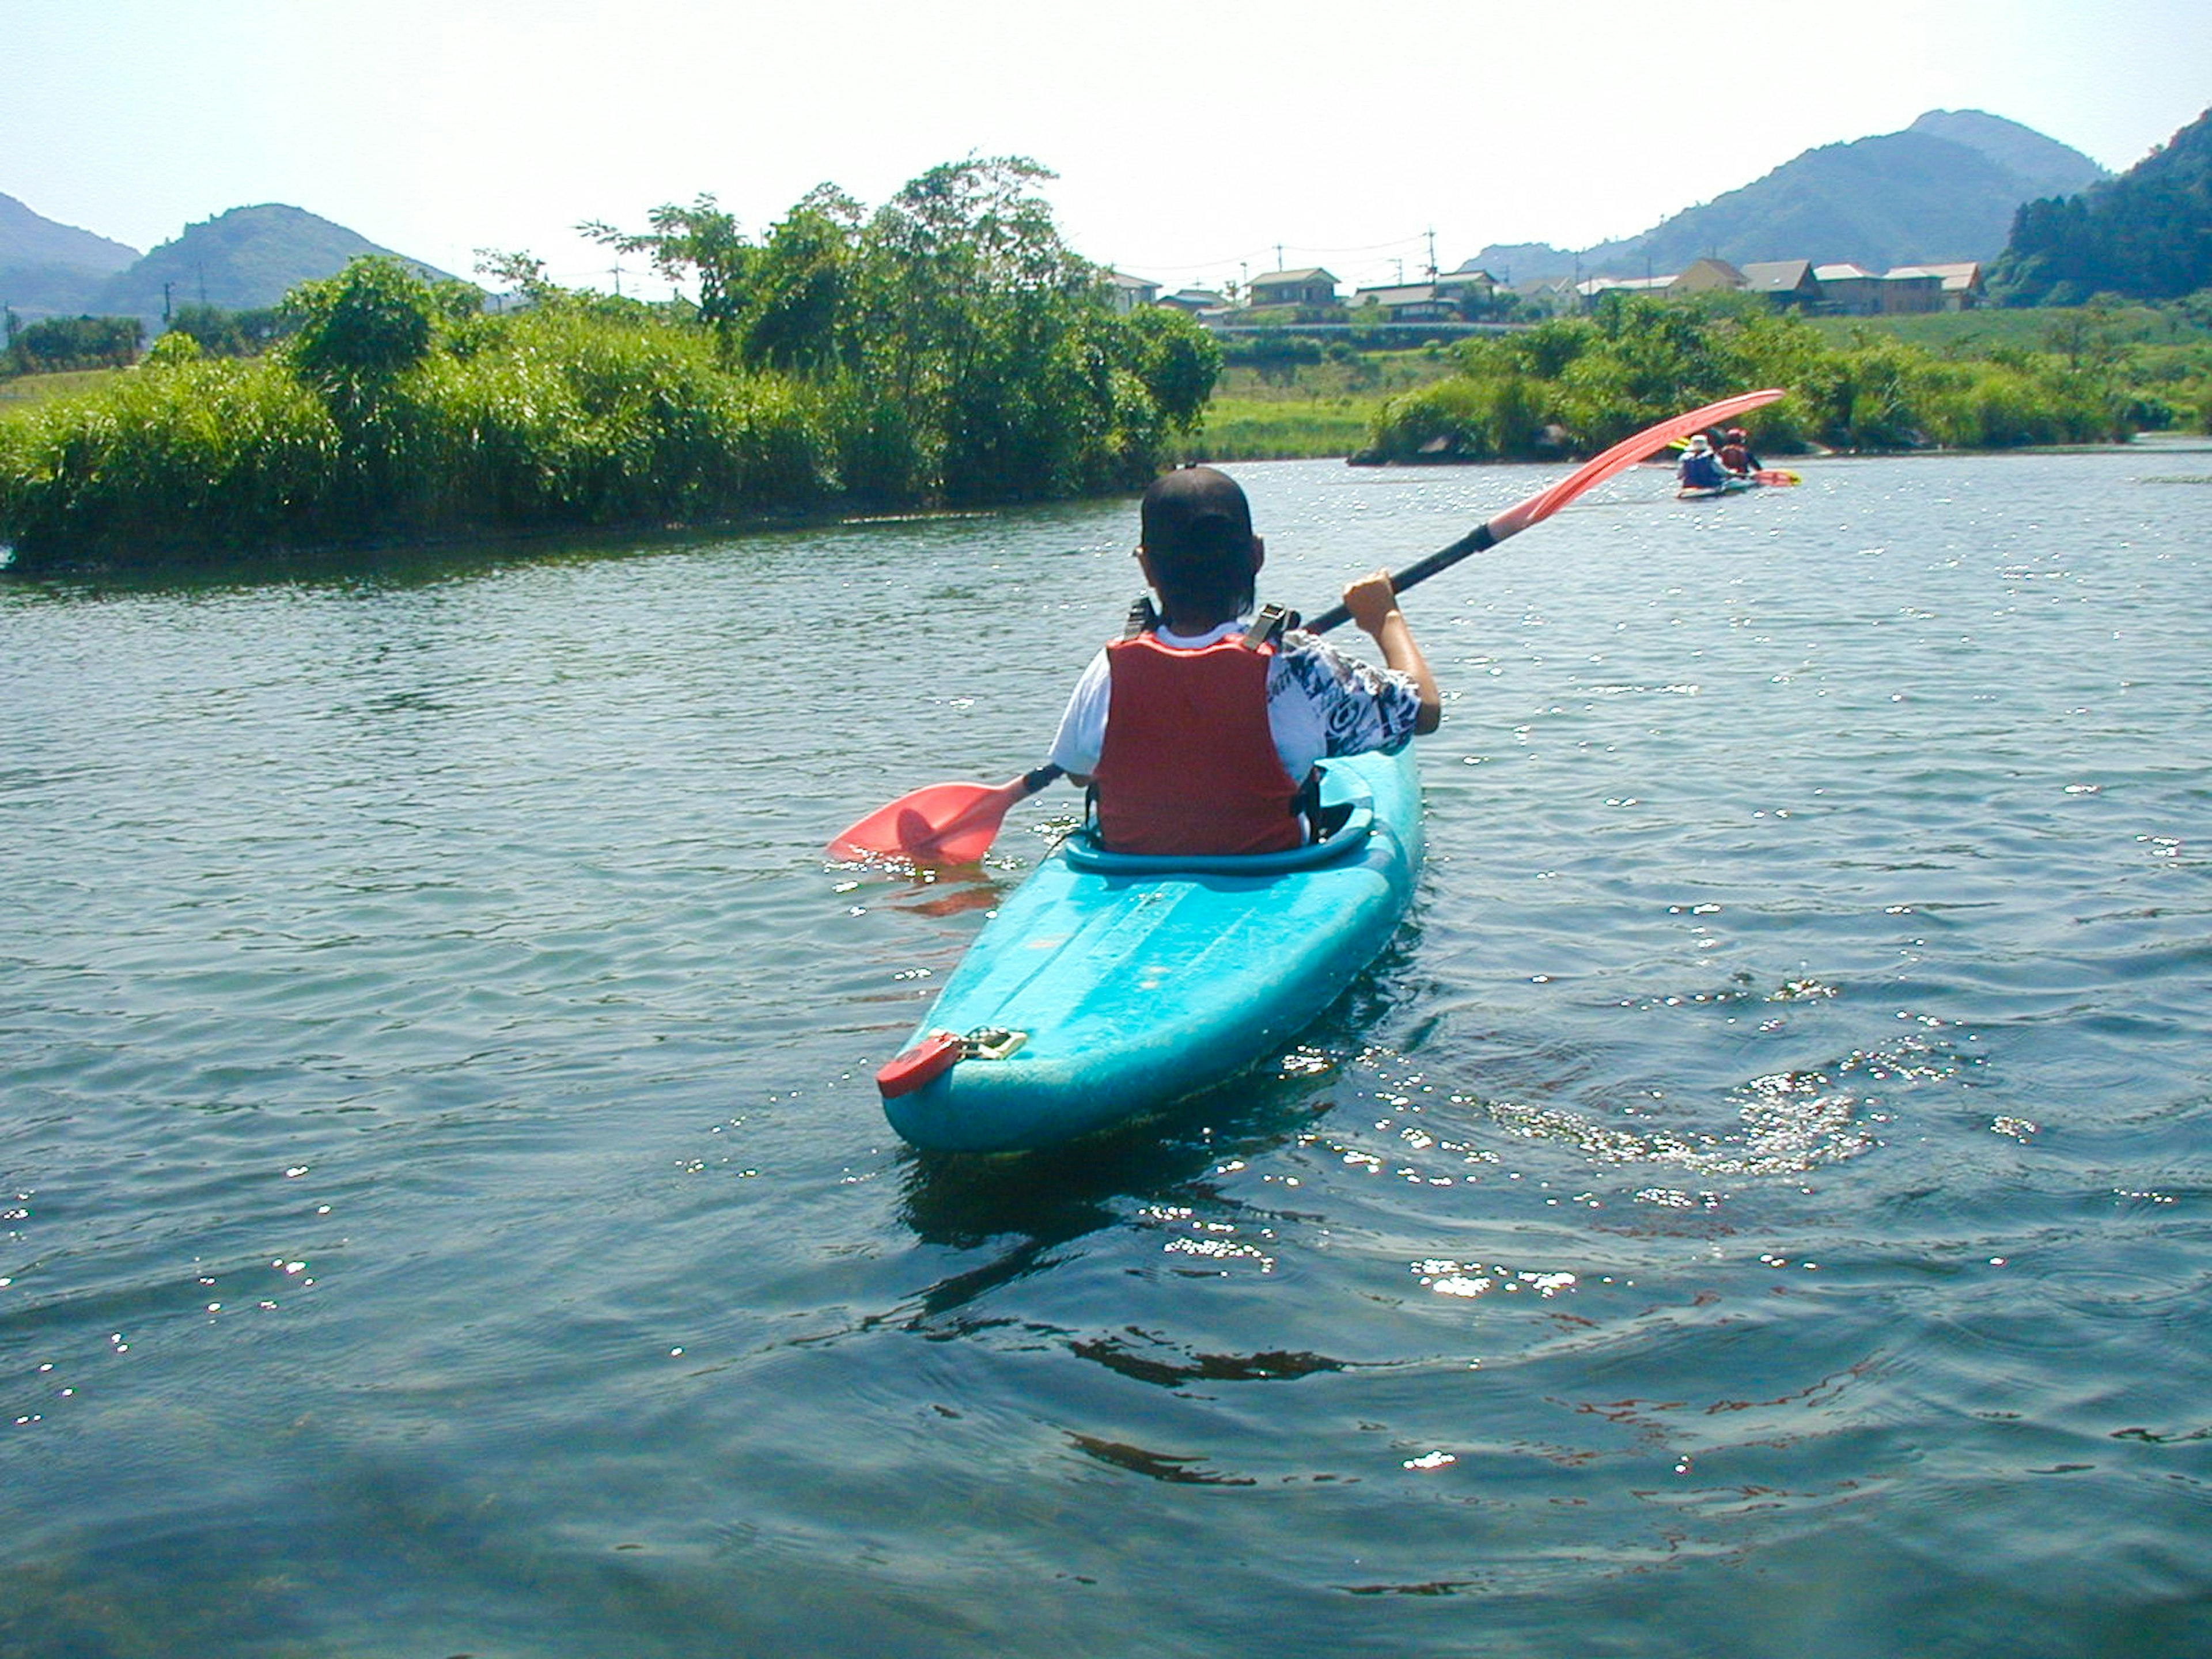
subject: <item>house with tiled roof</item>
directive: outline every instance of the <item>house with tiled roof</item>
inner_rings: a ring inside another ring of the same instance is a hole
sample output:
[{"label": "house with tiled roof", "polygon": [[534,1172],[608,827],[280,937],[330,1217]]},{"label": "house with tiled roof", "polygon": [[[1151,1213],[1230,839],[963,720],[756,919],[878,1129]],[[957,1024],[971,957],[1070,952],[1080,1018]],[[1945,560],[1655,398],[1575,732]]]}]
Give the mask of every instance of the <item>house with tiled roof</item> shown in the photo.
[{"label": "house with tiled roof", "polygon": [[1108,271],[1102,279],[1107,289],[1115,311],[1126,313],[1157,301],[1160,295],[1160,285],[1153,282],[1118,271]]},{"label": "house with tiled roof", "polygon": [[1819,301],[1821,292],[1810,260],[1802,259],[1747,263],[1740,268],[1746,292],[1762,296],[1779,305],[1808,306]]},{"label": "house with tiled roof", "polygon": [[1252,278],[1249,285],[1249,303],[1254,306],[1324,306],[1337,303],[1337,278],[1322,268],[1307,268],[1300,270],[1273,272]]},{"label": "house with tiled roof", "polygon": [[1670,280],[1667,291],[1671,294],[1741,291],[1747,285],[1743,272],[1728,262],[1716,258],[1702,258],[1693,261]]},{"label": "house with tiled roof", "polygon": [[1460,319],[1462,314],[1458,299],[1441,294],[1437,283],[1428,283],[1357,289],[1352,302],[1355,308],[1377,307],[1390,322],[1452,321]]},{"label": "house with tiled roof", "polygon": [[1959,311],[1978,307],[1986,299],[1982,267],[1978,262],[1960,262],[1893,268],[1887,275],[1892,278],[1936,276],[1939,281],[1940,308],[1948,311]]}]

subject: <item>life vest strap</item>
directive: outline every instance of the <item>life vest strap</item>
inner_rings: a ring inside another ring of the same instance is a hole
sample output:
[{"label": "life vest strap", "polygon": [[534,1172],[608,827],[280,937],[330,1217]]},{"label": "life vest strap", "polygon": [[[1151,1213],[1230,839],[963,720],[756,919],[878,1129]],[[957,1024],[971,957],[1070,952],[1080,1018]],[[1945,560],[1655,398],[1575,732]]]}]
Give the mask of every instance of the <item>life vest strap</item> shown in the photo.
[{"label": "life vest strap", "polygon": [[1248,650],[1259,650],[1264,646],[1279,646],[1281,635],[1289,621],[1289,613],[1281,606],[1270,605],[1261,608],[1243,637],[1241,643]]}]

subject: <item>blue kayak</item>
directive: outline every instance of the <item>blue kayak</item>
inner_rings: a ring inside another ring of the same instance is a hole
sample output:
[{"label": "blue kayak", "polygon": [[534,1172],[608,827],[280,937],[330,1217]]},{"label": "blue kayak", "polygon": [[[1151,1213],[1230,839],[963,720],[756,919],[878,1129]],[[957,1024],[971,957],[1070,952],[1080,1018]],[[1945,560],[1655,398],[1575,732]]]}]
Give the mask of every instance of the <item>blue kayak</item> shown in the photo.
[{"label": "blue kayak", "polygon": [[1677,489],[1676,499],[1683,501],[1716,499],[1765,487],[1767,481],[1755,475],[1731,477],[1720,484],[1704,486],[1685,485]]},{"label": "blue kayak", "polygon": [[1351,809],[1342,826],[1322,843],[1280,854],[1176,860],[1104,853],[1080,832],[1064,842],[1006,902],[977,936],[905,1050],[878,1074],[887,1119],[903,1139],[927,1150],[994,1152],[1043,1147],[1137,1116],[1227,1079],[1275,1052],[1312,1022],[1389,941],[1410,903],[1423,855],[1419,770],[1410,744],[1395,755],[1366,754],[1325,764],[1322,805]]}]

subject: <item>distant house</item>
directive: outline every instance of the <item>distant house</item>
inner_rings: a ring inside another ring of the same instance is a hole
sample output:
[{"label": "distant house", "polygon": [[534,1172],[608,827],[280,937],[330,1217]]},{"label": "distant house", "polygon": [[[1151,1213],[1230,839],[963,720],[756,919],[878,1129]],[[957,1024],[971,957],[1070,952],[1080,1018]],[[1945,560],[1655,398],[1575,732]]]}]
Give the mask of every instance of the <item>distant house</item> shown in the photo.
[{"label": "distant house", "polygon": [[1711,292],[1739,292],[1747,286],[1745,275],[1731,264],[1716,258],[1700,258],[1686,267],[1671,280],[1666,291],[1676,295]]},{"label": "distant house", "polygon": [[1961,311],[1979,307],[1986,297],[1981,265],[1972,261],[1893,268],[1887,275],[1892,279],[1934,276],[1940,282],[1938,308],[1947,311]]},{"label": "distant house", "polygon": [[1494,299],[1496,279],[1480,269],[1466,267],[1423,283],[1382,285],[1355,289],[1352,303],[1357,309],[1376,305],[1392,322],[1464,321],[1479,313]]},{"label": "distant house", "polygon": [[1837,314],[1866,316],[1904,314],[1936,311],[1943,307],[1943,279],[1917,267],[1904,267],[1879,276],[1851,264],[1816,266],[1814,274],[1821,290],[1820,309]]},{"label": "distant house", "polygon": [[1765,262],[1748,262],[1740,268],[1747,292],[1757,295],[1783,307],[1806,307],[1818,301],[1821,291],[1811,262],[1806,258]]},{"label": "distant house", "polygon": [[1390,322],[1460,321],[1462,314],[1458,299],[1440,294],[1437,283],[1357,289],[1352,301],[1355,308],[1377,306]]},{"label": "distant house", "polygon": [[1498,285],[1496,277],[1486,270],[1467,264],[1455,271],[1437,277],[1432,285],[1438,297],[1455,301],[1462,307],[1462,315],[1468,307],[1487,304],[1493,297]]},{"label": "distant house", "polygon": [[1882,277],[1846,261],[1814,266],[1814,275],[1820,289],[1821,307],[1828,312],[1855,315],[1877,315],[1881,309],[1879,286]]},{"label": "distant house", "polygon": [[1717,258],[1699,258],[1675,274],[1640,278],[1596,276],[1577,284],[1575,290],[1585,304],[1610,291],[1675,296],[1712,292],[1742,292],[1764,298],[1777,305],[1842,315],[1877,316],[1966,309],[1980,303],[1984,296],[1981,267],[1977,263],[1902,266],[1878,274],[1849,262],[1817,265],[1802,259],[1747,263],[1740,268]]},{"label": "distant house", "polygon": [[1109,271],[1103,279],[1110,296],[1114,310],[1126,314],[1142,306],[1155,303],[1159,298],[1160,286],[1156,283],[1116,271]]},{"label": "distant house", "polygon": [[1322,268],[1308,268],[1304,270],[1272,272],[1250,279],[1249,301],[1253,306],[1324,306],[1337,303],[1337,278]]},{"label": "distant house", "polygon": [[1655,295],[1667,294],[1675,281],[1674,274],[1636,278],[1598,276],[1587,279],[1575,285],[1575,291],[1584,302],[1593,302],[1606,293],[1617,292]]},{"label": "distant house", "polygon": [[1228,310],[1229,303],[1224,295],[1216,291],[1194,288],[1188,288],[1158,298],[1157,304],[1196,315]]}]

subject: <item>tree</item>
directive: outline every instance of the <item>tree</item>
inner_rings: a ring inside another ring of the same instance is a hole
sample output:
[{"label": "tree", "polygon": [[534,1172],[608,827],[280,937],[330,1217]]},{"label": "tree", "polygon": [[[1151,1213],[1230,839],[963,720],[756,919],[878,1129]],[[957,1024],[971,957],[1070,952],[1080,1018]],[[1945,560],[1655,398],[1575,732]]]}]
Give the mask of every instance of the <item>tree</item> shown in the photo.
[{"label": "tree", "polygon": [[1130,314],[1121,325],[1130,341],[1130,368],[1146,388],[1169,426],[1177,430],[1194,431],[1201,421],[1223,364],[1222,350],[1213,336],[1188,315],[1167,307],[1146,306]]},{"label": "tree", "polygon": [[395,260],[380,255],[354,258],[337,276],[300,285],[286,299],[300,324],[289,348],[295,370],[330,394],[356,395],[372,386],[386,383],[422,361],[431,349],[443,307],[430,285]]},{"label": "tree", "polygon": [[1026,157],[1000,156],[943,164],[912,179],[875,215],[862,239],[861,301],[869,325],[866,373],[917,414],[918,461],[954,501],[1059,494],[1077,486],[1069,476],[1086,429],[1101,443],[1111,422],[1110,363],[1072,336],[1082,313],[1103,313],[1094,269],[1067,248],[1037,187],[1055,175]]},{"label": "tree", "polygon": [[690,208],[665,203],[647,216],[651,228],[646,233],[626,233],[600,222],[586,222],[577,227],[582,233],[620,252],[643,252],[649,257],[657,273],[672,283],[696,282],[700,317],[734,347],[750,265],[757,250],[745,240],[734,216],[722,210],[712,193],[701,193]]},{"label": "tree", "polygon": [[821,370],[853,362],[855,319],[850,314],[855,278],[861,209],[852,198],[826,184],[808,194],[771,231],[767,240],[747,261],[748,287],[738,309],[739,350],[745,362],[789,370]]},{"label": "tree", "polygon": [[18,329],[7,349],[7,360],[14,374],[37,374],[99,368],[126,367],[137,359],[144,344],[144,325],[137,318],[82,316],[47,318]]},{"label": "tree", "polygon": [[2007,304],[2079,304],[2106,289],[2132,298],[2172,299],[2212,283],[2212,112],[2208,112],[2124,175],[2099,183],[2083,195],[2029,201],[2017,209],[2008,245],[1991,267],[1990,291]]}]

